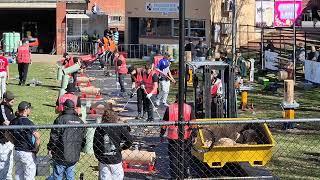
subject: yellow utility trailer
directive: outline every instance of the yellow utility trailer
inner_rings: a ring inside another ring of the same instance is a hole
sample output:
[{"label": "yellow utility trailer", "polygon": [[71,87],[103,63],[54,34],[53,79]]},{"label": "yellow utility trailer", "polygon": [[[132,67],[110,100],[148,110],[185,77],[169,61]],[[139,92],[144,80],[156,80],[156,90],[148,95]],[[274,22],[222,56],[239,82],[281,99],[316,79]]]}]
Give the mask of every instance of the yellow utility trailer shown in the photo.
[{"label": "yellow utility trailer", "polygon": [[[246,162],[253,166],[265,166],[270,160],[273,154],[273,149],[275,146],[275,141],[267,125],[268,124],[256,124],[257,129],[256,130],[261,137],[258,139],[262,139],[256,144],[239,144],[223,146],[217,145],[208,145],[204,136],[203,133],[205,127],[199,127],[198,135],[196,139],[192,153],[196,158],[202,162],[207,164],[210,168],[219,168],[223,167],[227,163],[237,163]],[[246,119],[232,118],[227,119],[230,120],[244,120]],[[208,121],[208,119],[200,119],[196,121]],[[218,120],[218,119],[210,119],[213,120]],[[216,125],[219,126],[224,126],[222,125]],[[224,120],[226,119],[219,119]]]},{"label": "yellow utility trailer", "polygon": [[[247,120],[242,123],[212,123],[209,125],[199,125],[198,130],[198,134],[193,145],[192,155],[202,162],[212,168],[220,168],[224,166],[228,163],[248,163],[252,166],[265,166],[271,159],[275,142],[267,125],[262,123],[249,123],[251,119],[237,118],[237,110],[235,84],[235,75],[233,67],[221,61],[204,61],[202,62],[188,62],[188,66],[192,69],[192,78],[194,106],[197,121],[240,121]],[[220,93],[212,94],[213,83],[218,80],[222,83],[220,87]],[[254,138],[254,141],[247,141],[248,137]]]}]

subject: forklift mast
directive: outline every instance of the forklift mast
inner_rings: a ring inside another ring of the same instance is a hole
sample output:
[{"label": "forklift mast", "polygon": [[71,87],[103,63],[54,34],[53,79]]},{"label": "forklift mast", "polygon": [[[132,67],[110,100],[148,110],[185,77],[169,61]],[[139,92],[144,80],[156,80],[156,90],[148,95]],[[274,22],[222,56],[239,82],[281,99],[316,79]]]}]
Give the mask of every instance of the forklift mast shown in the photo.
[{"label": "forklift mast", "polygon": [[[234,68],[228,64],[221,61],[205,61],[201,62],[189,62],[187,65],[192,69],[193,73],[193,81],[194,105],[196,112],[201,112],[197,114],[197,118],[216,118],[214,114],[217,112],[222,114],[220,118],[232,118],[237,117],[235,88],[234,85],[235,79]],[[219,78],[221,79],[223,92],[220,97],[212,97],[211,93],[212,83],[211,74],[214,69],[217,73]],[[219,105],[215,103],[221,103]]]}]

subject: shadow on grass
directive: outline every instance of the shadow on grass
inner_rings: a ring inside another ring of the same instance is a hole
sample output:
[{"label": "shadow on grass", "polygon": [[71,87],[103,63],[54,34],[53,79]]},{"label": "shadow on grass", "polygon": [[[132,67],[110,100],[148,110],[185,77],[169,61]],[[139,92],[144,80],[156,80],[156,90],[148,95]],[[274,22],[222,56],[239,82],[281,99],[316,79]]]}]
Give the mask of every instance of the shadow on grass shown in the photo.
[{"label": "shadow on grass", "polygon": [[51,107],[55,108],[56,106],[55,105],[47,104],[41,104],[44,106]]}]

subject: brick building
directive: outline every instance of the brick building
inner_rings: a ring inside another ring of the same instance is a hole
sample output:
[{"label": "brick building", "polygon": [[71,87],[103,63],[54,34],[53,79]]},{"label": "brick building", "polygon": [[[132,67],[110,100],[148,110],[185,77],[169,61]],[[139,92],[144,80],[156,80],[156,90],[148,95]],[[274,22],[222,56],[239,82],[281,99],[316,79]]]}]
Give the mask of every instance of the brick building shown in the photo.
[{"label": "brick building", "polygon": [[[28,31],[30,31],[32,36],[38,38],[40,43],[39,46],[39,52],[44,53],[50,53],[54,48],[59,55],[67,51],[66,42],[68,32],[70,35],[72,31],[80,31],[76,28],[72,28],[68,27],[68,22],[70,25],[72,21],[76,24],[81,16],[84,28],[87,28],[88,33],[92,34],[95,30],[100,32],[99,35],[102,36],[102,32],[106,27],[105,25],[109,20],[111,28],[116,27],[123,31],[124,29],[124,0],[48,0],[0,0],[0,19],[4,25],[0,27],[0,36],[5,32],[16,32],[20,33],[22,38],[26,36]],[[102,13],[108,15],[108,19],[96,18],[92,19],[105,27],[99,27],[96,25],[92,26],[91,20],[90,18],[92,13],[91,9],[95,2],[99,6]],[[69,14],[83,14],[81,15],[67,15]],[[73,20],[70,21],[67,21],[68,18]]]}]

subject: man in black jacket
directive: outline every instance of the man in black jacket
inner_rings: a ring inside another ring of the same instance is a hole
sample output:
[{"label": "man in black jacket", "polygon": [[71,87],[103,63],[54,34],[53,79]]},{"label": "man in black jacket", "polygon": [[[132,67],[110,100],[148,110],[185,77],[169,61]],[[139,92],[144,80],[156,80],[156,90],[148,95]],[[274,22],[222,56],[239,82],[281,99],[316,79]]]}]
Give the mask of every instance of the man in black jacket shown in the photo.
[{"label": "man in black jacket", "polygon": [[[111,127],[98,127],[95,132],[94,136],[93,147],[95,156],[99,162],[99,180],[107,180],[112,179],[122,180],[124,176],[124,172],[122,166],[122,162],[121,164],[122,158],[121,151],[130,148],[132,144],[132,138],[129,132],[127,127],[109,126]],[[117,115],[114,111],[110,110],[106,110],[103,115],[102,120],[103,123],[116,123],[120,120]],[[119,144],[125,142],[121,145]]]},{"label": "man in black jacket", "polygon": [[[12,178],[13,157],[13,149],[14,145],[9,141],[7,134],[7,132],[1,129],[0,134],[0,177],[6,177],[7,180],[11,180]],[[10,92],[8,91],[3,94],[3,100],[0,105],[1,112],[0,115],[0,126],[8,126],[13,119],[15,118],[12,107],[14,103],[14,95]]]},{"label": "man in black jacket", "polygon": [[[63,179],[70,180],[74,180],[74,172],[76,163],[79,161],[84,135],[84,128],[56,128],[51,130],[49,143],[47,144],[48,154],[52,156],[53,162],[53,179],[58,180]],[[64,104],[64,110],[58,117],[54,122],[54,124],[81,124],[82,122],[75,111],[75,106],[72,100],[66,100]]]}]

